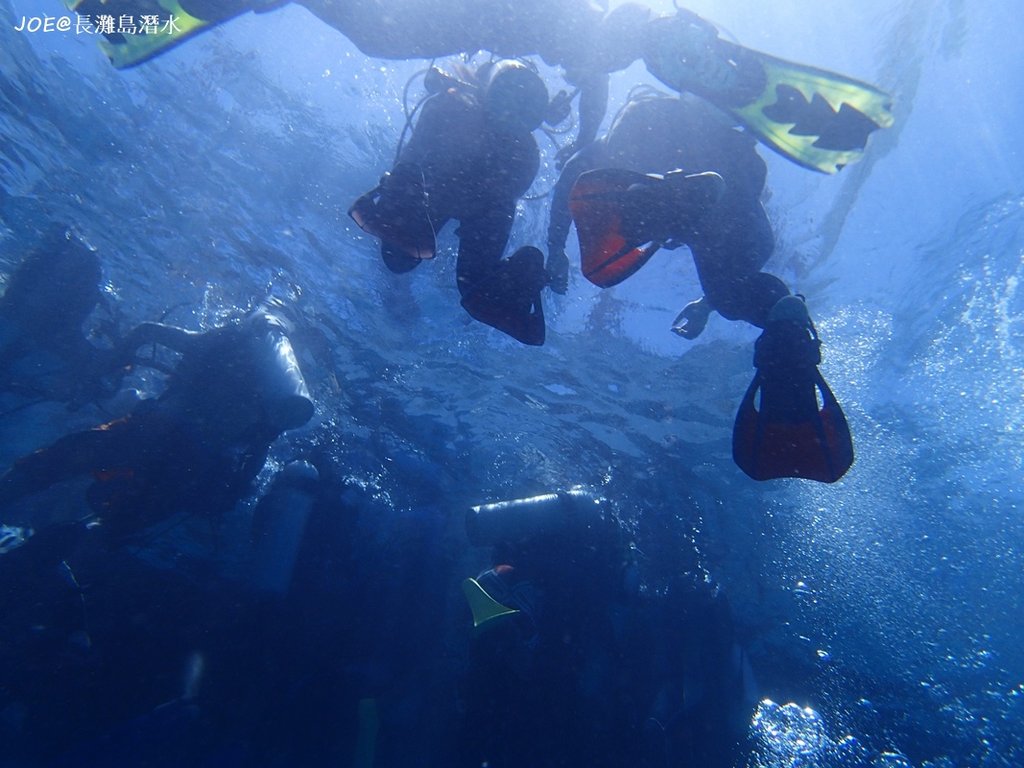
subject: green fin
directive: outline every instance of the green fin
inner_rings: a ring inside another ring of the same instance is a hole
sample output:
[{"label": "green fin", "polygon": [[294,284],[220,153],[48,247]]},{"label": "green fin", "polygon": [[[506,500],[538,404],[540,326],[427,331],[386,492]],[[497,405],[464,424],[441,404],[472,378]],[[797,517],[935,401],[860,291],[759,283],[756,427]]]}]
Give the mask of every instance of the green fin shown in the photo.
[{"label": "green fin", "polygon": [[765,72],[766,84],[764,91],[753,103],[730,110],[761,140],[783,155],[808,168],[832,174],[862,157],[870,132],[893,125],[892,98],[873,86],[830,72],[781,60],[764,54],[756,54]]},{"label": "green fin", "polygon": [[713,26],[692,15],[681,13],[653,21],[644,60],[649,72],[674,91],[695,93],[733,116],[765,144],[804,167],[832,174],[861,157],[871,132],[893,125],[892,97],[873,86],[836,73],[779,59],[718,38]]},{"label": "green fin", "polygon": [[502,616],[518,613],[518,609],[510,608],[493,599],[474,578],[466,578],[462,584],[462,588],[472,613],[474,622],[474,627],[478,627],[487,622]]}]

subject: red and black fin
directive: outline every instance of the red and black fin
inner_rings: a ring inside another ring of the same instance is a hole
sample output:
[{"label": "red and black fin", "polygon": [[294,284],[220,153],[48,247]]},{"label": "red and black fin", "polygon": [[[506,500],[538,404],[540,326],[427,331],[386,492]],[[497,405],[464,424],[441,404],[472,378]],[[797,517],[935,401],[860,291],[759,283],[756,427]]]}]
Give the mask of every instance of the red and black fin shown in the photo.
[{"label": "red and black fin", "polygon": [[[419,261],[433,258],[436,253],[436,234],[430,215],[422,171],[415,164],[402,162],[382,178],[381,185],[358,198],[348,211],[349,215],[362,230],[379,239],[388,246],[388,252],[396,256],[400,255],[416,260],[409,268]],[[406,267],[392,270],[407,271]]]},{"label": "red and black fin", "polygon": [[[843,411],[821,374],[814,368],[814,376],[801,381],[770,379],[759,371],[755,376],[743,399],[736,417],[733,435],[733,457],[736,464],[751,478],[759,481],[787,477],[808,479],[831,484],[840,479],[852,465],[854,456],[851,434]],[[804,406],[808,398],[813,398],[814,406],[809,412]],[[818,392],[823,405],[818,407]]]},{"label": "red and black fin", "polygon": [[638,183],[649,183],[651,178],[635,172],[618,169],[599,169],[582,174],[576,182],[570,194],[569,205],[575,223],[580,244],[582,270],[585,277],[597,286],[604,288],[614,286],[628,278],[643,266],[660,247],[660,243],[635,241],[624,232],[625,204],[624,196],[630,187]]}]

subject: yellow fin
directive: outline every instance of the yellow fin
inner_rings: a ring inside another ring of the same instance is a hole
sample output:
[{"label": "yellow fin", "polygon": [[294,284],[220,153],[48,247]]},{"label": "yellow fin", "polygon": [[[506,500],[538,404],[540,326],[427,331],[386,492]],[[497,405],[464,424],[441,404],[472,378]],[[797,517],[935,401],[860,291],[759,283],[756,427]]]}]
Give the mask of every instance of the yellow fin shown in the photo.
[{"label": "yellow fin", "polygon": [[493,599],[474,578],[466,578],[462,584],[462,589],[473,615],[474,627],[478,627],[485,623],[501,616],[519,613],[518,609],[510,608]]}]

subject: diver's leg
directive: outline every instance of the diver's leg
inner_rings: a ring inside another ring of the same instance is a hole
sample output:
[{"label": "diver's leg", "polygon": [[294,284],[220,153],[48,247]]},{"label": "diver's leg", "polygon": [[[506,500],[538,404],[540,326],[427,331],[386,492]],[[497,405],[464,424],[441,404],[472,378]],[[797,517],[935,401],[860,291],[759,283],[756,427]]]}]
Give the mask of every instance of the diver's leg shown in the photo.
[{"label": "diver's leg", "polygon": [[[163,22],[167,19],[170,12],[157,0],[84,0],[73,8],[81,16],[95,19],[99,16],[108,15],[118,19],[124,16],[132,18],[136,23],[140,23],[142,16],[156,16]],[[266,10],[285,4],[279,0],[179,0],[180,9],[192,17],[210,23],[217,23],[249,11]]]},{"label": "diver's leg", "polygon": [[421,260],[432,258],[437,250],[435,233],[445,222],[440,220],[435,223],[425,190],[426,180],[420,167],[414,163],[401,162],[383,176],[377,188],[361,196],[349,209],[349,214],[362,230],[381,240],[381,256],[390,270],[397,273],[410,272]]},{"label": "diver's leg", "polygon": [[774,249],[774,237],[768,220],[762,207],[758,204],[744,210],[728,205],[719,206],[702,224],[701,229],[690,244],[701,285],[711,307],[728,320],[742,320],[761,328],[765,327],[771,309],[779,299],[791,293],[785,283],[776,276],[760,271]]},{"label": "diver's leg", "polygon": [[510,235],[515,211],[513,204],[497,204],[483,205],[471,216],[461,217],[457,233],[459,240],[459,248],[457,264],[457,283],[460,294],[464,299],[478,292],[485,286],[489,285],[501,271],[502,257]]},{"label": "diver's leg", "polygon": [[27,495],[41,491],[57,483],[93,472],[107,469],[122,440],[122,434],[131,429],[128,419],[121,419],[90,430],[71,434],[61,438],[51,445],[18,460],[12,468],[0,478],[0,505],[15,501]]},{"label": "diver's leg", "polygon": [[201,20],[215,23],[229,19],[246,12],[268,10],[286,4],[279,1],[275,2],[268,0],[179,0],[182,9],[190,15]]},{"label": "diver's leg", "polygon": [[534,247],[523,247],[505,261],[500,258],[506,245],[514,217],[514,201],[503,205],[484,206],[481,215],[462,220],[459,231],[460,245],[457,269],[458,288],[462,297],[462,305],[474,318],[499,330],[526,344],[535,345],[544,344],[545,324],[540,295],[546,281],[543,254]]},{"label": "diver's leg", "polygon": [[490,0],[467,3],[442,0],[295,0],[298,4],[349,39],[363,54],[377,58],[392,59],[430,58],[458,55],[479,50],[497,15],[496,9],[488,13],[488,8],[500,8],[500,4]]}]

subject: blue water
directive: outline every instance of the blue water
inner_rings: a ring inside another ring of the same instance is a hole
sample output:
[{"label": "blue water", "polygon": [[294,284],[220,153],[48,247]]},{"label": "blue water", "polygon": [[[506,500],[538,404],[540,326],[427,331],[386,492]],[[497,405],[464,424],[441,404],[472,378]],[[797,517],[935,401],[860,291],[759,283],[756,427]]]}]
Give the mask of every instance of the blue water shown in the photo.
[{"label": "blue water", "polygon": [[[443,727],[436,702],[460,629],[458,582],[485,565],[486,553],[469,549],[458,528],[467,505],[579,484],[611,498],[634,524],[650,573],[701,564],[728,592],[761,686],[749,764],[758,768],[1018,766],[1024,764],[1024,520],[1024,155],[1017,142],[1024,114],[1019,74],[1019,11],[1010,0],[743,3],[736,0],[689,4],[750,46],[873,81],[895,94],[897,126],[873,138],[866,160],[834,177],[814,176],[761,149],[769,163],[770,211],[781,244],[769,267],[806,296],[825,345],[824,372],[849,417],[858,456],[851,473],[833,487],[791,480],[754,484],[732,465],[729,440],[734,410],[750,377],[753,330],[714,318],[698,343],[686,343],[667,331],[678,308],[699,294],[689,261],[663,253],[622,286],[601,293],[575,274],[567,297],[547,296],[548,340],[542,349],[525,348],[470,320],[455,300],[452,245],[407,280],[386,273],[371,242],[344,212],[388,168],[403,124],[402,88],[424,62],[374,62],[299,8],[243,17],[133,71],[116,72],[84,36],[14,32],[21,15],[60,12],[60,3],[3,0],[0,4],[0,273],[8,273],[49,222],[69,222],[100,250],[106,292],[125,326],[159,317],[197,330],[213,326],[229,310],[273,295],[297,304],[311,331],[294,341],[318,406],[314,423],[278,441],[262,481],[294,454],[315,445],[345,469],[356,561],[380,563],[380,573],[354,585],[363,597],[436,657],[436,664],[396,672],[395,721],[415,731],[382,731],[381,759],[395,765],[427,764]],[[40,724],[29,704],[0,689],[0,754],[26,755],[25,734],[61,733],[68,749],[118,731],[180,694],[190,642],[169,636],[163,673],[140,674],[109,715],[63,712]],[[166,569],[231,576],[240,570],[247,504],[214,537],[201,530],[174,530],[142,556]],[[40,405],[4,417],[0,467],[68,431],[104,420],[99,411]],[[357,638],[366,629],[353,605],[310,604],[298,627],[325,666],[371,656]],[[523,202],[513,244],[544,243],[544,199]],[[218,635],[224,621],[215,604],[189,638]],[[612,83],[616,103],[646,74],[635,66]],[[145,625],[148,613],[131,602],[121,615],[125,626]],[[551,146],[535,190],[542,195],[554,181]],[[317,701],[300,698],[295,721],[317,720]],[[95,657],[124,651],[97,643],[104,627],[93,627]],[[234,764],[229,747],[207,764]],[[380,675],[368,660],[355,680]],[[258,680],[269,673],[256,666],[241,676]]]}]

